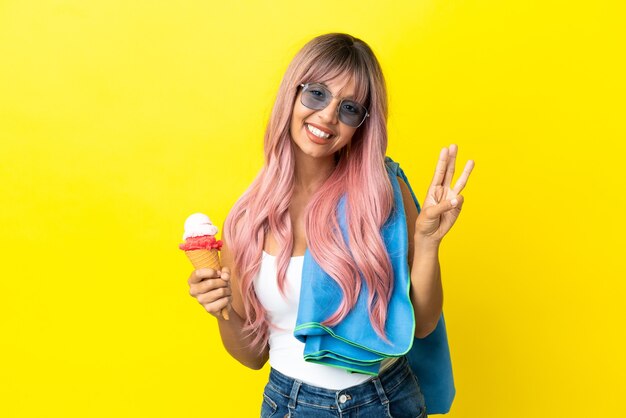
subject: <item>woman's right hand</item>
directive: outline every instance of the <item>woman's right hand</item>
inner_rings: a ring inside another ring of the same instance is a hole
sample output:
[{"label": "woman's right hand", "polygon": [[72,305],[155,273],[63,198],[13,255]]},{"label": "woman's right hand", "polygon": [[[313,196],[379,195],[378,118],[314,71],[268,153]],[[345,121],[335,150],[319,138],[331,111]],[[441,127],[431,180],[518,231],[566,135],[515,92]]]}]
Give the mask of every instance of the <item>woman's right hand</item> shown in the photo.
[{"label": "woman's right hand", "polygon": [[223,318],[221,311],[223,308],[227,308],[229,313],[231,312],[231,303],[230,272],[228,267],[222,267],[221,271],[212,269],[198,269],[193,271],[188,280],[190,289],[189,292],[205,309],[209,313],[219,319]]}]

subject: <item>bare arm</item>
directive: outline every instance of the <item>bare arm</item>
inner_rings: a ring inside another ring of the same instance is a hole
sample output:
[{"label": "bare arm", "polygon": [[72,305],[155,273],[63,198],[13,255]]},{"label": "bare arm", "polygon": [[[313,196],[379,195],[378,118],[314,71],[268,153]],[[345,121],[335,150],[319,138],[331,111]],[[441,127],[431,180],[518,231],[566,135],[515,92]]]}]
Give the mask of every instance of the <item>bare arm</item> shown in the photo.
[{"label": "bare arm", "polygon": [[414,334],[418,338],[424,338],[434,330],[441,314],[443,305],[443,291],[438,253],[439,245],[429,245],[415,236],[415,223],[418,215],[417,208],[407,186],[402,179],[398,177],[402,193],[406,216],[409,242],[409,260],[411,283],[410,296],[414,311],[416,325]]},{"label": "bare arm", "polygon": [[245,311],[237,275],[233,273],[230,267],[234,265],[234,260],[225,242],[222,248],[222,277],[225,273],[230,279],[232,291],[232,298],[231,311],[235,311],[234,320],[225,321],[222,317],[218,318],[219,327],[223,343],[228,352],[235,358],[243,364],[254,369],[260,369],[267,361],[269,357],[269,347],[266,345],[261,352],[250,347],[251,339],[248,335],[244,335],[242,331],[244,325]]},{"label": "bare arm", "polygon": [[[220,272],[212,269],[199,269],[194,271],[189,278],[190,292],[207,311],[217,318],[222,342],[228,353],[245,366],[254,369],[260,369],[267,362],[269,355],[269,347],[265,346],[261,352],[255,348],[251,347],[251,337],[243,332],[245,314],[238,279],[230,267],[234,265],[232,255],[224,243],[221,253],[222,268]],[[229,320],[225,320],[221,315],[221,311],[225,306],[229,309]]]},{"label": "bare arm", "polygon": [[458,147],[453,144],[441,150],[433,179],[424,201],[422,210],[419,214],[406,184],[400,179],[404,205],[407,216],[407,226],[409,234],[409,264],[411,268],[411,300],[414,308],[416,323],[415,337],[424,338],[435,329],[442,311],[443,301],[443,293],[439,260],[439,248],[441,241],[458,219],[465,198],[460,193],[465,187],[474,166],[474,160],[468,160],[457,182],[451,187],[452,179],[454,175]]}]

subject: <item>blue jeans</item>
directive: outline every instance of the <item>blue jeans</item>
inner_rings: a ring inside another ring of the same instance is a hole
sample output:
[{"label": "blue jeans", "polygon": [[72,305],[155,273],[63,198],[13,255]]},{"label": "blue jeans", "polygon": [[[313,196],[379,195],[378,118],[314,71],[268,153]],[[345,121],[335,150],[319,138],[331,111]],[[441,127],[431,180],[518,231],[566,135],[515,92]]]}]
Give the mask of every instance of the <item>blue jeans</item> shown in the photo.
[{"label": "blue jeans", "polygon": [[331,390],[309,385],[289,377],[271,368],[269,379],[264,391],[260,418],[309,417],[375,418],[390,417],[427,418],[424,400],[417,379],[410,368],[405,357],[402,357],[377,377],[373,377],[365,382],[342,390]]}]

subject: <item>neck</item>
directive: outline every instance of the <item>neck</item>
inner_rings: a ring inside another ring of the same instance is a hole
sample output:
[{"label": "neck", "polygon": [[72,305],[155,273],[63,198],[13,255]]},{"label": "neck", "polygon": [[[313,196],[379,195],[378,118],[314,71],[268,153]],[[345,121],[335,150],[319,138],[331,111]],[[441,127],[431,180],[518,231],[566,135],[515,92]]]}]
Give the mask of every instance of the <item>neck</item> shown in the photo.
[{"label": "neck", "polygon": [[295,185],[296,189],[307,194],[313,194],[328,178],[334,170],[336,165],[334,156],[330,156],[322,158],[316,158],[297,152],[295,163]]}]

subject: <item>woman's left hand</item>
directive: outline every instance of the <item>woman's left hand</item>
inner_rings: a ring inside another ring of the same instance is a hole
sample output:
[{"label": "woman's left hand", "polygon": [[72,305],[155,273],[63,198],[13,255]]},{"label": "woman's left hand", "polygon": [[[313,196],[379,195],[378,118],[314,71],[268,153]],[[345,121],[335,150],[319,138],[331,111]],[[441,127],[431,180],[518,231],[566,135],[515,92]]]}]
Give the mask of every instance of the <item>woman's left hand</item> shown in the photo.
[{"label": "woman's left hand", "polygon": [[455,170],[455,166],[457,151],[457,146],[453,144],[448,148],[443,148],[440,154],[433,179],[423,204],[422,209],[416,221],[415,239],[429,241],[438,245],[442,239],[455,223],[460,213],[464,200],[460,193],[465,187],[470,174],[474,166],[474,160],[468,160],[460,177],[452,189],[450,187]]}]

